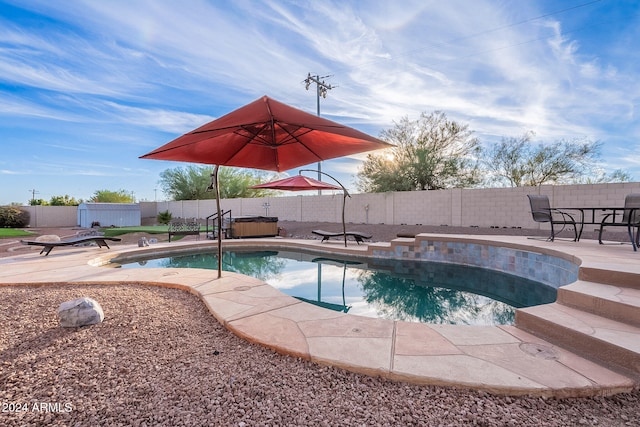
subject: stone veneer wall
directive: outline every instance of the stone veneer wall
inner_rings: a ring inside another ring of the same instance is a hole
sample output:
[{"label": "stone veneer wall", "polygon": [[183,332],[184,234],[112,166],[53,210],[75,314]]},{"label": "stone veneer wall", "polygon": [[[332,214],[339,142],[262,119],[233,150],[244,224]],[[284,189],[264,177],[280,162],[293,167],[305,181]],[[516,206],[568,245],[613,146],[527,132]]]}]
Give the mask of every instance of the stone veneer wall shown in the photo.
[{"label": "stone veneer wall", "polygon": [[371,245],[372,256],[378,258],[389,258],[411,260],[420,260],[468,265],[495,270],[530,279],[557,288],[578,280],[579,260],[568,258],[557,255],[535,252],[513,246],[500,245],[487,241],[449,240],[441,238],[422,237],[418,236],[415,240],[411,239],[399,239],[392,242],[391,246]]}]

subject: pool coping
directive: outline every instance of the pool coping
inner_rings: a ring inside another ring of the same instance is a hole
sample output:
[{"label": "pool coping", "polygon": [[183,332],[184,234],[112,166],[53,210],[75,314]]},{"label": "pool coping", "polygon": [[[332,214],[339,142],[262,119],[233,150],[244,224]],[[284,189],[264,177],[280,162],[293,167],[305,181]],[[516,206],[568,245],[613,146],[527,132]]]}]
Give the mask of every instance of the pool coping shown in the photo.
[{"label": "pool coping", "polygon": [[[514,326],[470,326],[430,325],[370,318],[327,310],[295,299],[257,279],[225,271],[219,280],[211,270],[189,269],[135,269],[101,268],[117,256],[185,252],[216,246],[212,241],[159,243],[146,248],[123,245],[98,254],[95,248],[74,248],[58,251],[46,257],[31,253],[0,259],[0,263],[12,267],[0,269],[0,284],[59,284],[63,283],[142,284],[184,289],[200,297],[214,317],[235,334],[247,340],[270,348],[280,353],[346,369],[350,371],[420,384],[449,386],[481,390],[495,394],[570,397],[602,395],[630,391],[638,385],[635,379],[550,343]],[[600,246],[595,242],[544,242],[509,236],[476,236],[424,234],[415,238],[489,244],[529,250],[569,259],[580,264],[580,279],[622,285],[640,277],[637,255],[628,247],[617,245]],[[366,245],[349,244],[346,249],[343,242],[325,242],[274,238],[260,239],[225,240],[224,246],[284,247],[368,257],[376,249],[408,243],[406,238]]]}]

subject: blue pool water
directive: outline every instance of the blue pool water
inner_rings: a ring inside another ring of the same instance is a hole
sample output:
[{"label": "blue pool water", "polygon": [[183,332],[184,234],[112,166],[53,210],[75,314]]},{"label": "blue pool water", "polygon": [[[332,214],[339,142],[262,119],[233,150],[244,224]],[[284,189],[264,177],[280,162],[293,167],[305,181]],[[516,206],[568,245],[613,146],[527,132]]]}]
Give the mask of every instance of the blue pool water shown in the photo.
[{"label": "blue pool water", "polygon": [[[336,258],[307,252],[234,250],[223,252],[223,269],[258,278],[289,295],[326,308],[358,315],[406,321],[441,324],[494,325],[513,323],[516,308],[538,305],[555,301],[556,288],[516,276],[481,268],[451,264],[383,259]],[[161,267],[217,269],[217,255],[210,253],[195,254],[147,260],[124,264],[122,268],[140,268]]]}]

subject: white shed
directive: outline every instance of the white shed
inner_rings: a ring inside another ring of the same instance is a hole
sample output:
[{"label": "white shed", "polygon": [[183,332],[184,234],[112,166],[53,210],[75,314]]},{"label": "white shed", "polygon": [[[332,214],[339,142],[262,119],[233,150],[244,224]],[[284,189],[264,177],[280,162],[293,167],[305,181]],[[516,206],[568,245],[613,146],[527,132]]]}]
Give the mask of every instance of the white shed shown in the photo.
[{"label": "white shed", "polygon": [[124,226],[141,226],[140,206],[136,204],[110,203],[83,203],[78,206],[78,224],[82,227],[88,228],[97,223],[103,227],[115,226],[119,227]]}]

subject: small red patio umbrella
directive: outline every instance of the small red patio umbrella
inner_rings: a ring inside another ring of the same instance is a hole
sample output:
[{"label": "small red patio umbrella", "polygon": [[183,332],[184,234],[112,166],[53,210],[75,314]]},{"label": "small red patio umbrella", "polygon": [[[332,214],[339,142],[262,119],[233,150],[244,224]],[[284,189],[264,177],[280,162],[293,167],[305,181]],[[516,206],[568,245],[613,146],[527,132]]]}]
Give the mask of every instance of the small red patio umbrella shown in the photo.
[{"label": "small red patio umbrella", "polygon": [[[215,186],[218,218],[218,230],[221,230],[220,202],[217,175],[219,166],[230,166],[277,171],[285,171],[311,163],[368,151],[391,147],[392,145],[357,130],[311,114],[264,96],[259,99],[227,114],[188,133],[140,157],[150,159],[180,161],[215,165],[212,182]],[[222,247],[220,233],[218,231],[218,277],[221,277],[222,266],[221,261]]]},{"label": "small red patio umbrella", "polygon": [[347,247],[346,227],[345,218],[345,213],[346,197],[351,197],[346,189],[340,182],[330,175],[320,171],[314,170],[304,170],[310,172],[316,172],[328,176],[340,185],[338,186],[311,178],[303,176],[300,170],[299,175],[279,180],[248,187],[251,189],[271,189],[293,191],[320,190],[343,190],[342,221],[345,247]]},{"label": "small red patio umbrella", "polygon": [[292,191],[323,190],[342,190],[342,187],[321,181],[301,175],[296,175],[294,176],[261,184],[250,186],[249,189],[268,189]]}]

